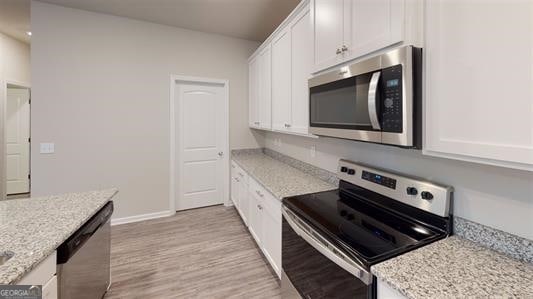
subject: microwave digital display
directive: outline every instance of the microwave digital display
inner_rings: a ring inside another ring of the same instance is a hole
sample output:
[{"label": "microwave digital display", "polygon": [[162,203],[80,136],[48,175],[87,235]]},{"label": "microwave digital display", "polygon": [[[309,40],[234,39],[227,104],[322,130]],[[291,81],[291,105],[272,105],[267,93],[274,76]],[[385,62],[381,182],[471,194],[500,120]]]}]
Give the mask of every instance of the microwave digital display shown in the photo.
[{"label": "microwave digital display", "polygon": [[390,80],[386,81],[386,87],[395,87],[399,85],[399,79],[392,79],[394,80]]}]

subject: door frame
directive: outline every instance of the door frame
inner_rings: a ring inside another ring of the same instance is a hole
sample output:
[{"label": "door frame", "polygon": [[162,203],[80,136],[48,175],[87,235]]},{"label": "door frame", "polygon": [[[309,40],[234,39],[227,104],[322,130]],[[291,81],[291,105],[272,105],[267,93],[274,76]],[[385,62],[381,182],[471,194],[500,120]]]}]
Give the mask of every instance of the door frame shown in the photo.
[{"label": "door frame", "polygon": [[[5,160],[4,158],[7,152],[7,143],[6,139],[7,133],[5,123],[7,113],[6,109],[7,105],[7,95],[8,85],[14,85],[28,89],[30,93],[30,102],[31,100],[31,86],[28,82],[24,82],[8,79],[0,80],[0,85],[3,90],[1,90],[0,107],[0,151],[0,200],[5,200],[7,196],[7,189],[6,174],[7,170]],[[30,163],[30,174],[31,172],[31,142],[30,145],[30,151],[29,155]],[[30,137],[31,135],[31,103],[30,105]],[[31,178],[30,181],[30,188],[29,190],[31,195]]]},{"label": "door frame", "polygon": [[207,78],[170,74],[170,81],[169,113],[170,123],[170,166],[169,189],[169,206],[170,212],[176,213],[176,207],[175,202],[176,198],[176,194],[180,194],[181,187],[179,179],[176,183],[176,178],[181,176],[181,166],[176,169],[176,165],[182,165],[182,156],[176,154],[176,149],[181,148],[181,138],[176,139],[176,132],[178,129],[176,125],[180,121],[179,116],[175,114],[176,108],[181,111],[180,102],[176,100],[176,84],[181,83],[198,83],[219,84],[223,86],[224,90],[224,112],[225,120],[224,137],[225,143],[223,147],[224,154],[223,159],[223,201],[225,206],[230,206],[229,189],[229,171],[230,167],[229,150],[229,80],[225,79]]}]

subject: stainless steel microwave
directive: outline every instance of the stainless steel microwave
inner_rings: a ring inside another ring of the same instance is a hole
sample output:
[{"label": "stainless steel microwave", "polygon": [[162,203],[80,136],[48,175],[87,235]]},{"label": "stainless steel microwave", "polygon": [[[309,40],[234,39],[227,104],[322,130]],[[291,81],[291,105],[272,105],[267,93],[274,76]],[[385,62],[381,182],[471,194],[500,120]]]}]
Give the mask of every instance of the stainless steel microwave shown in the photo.
[{"label": "stainless steel microwave", "polygon": [[310,132],[315,135],[341,138],[413,148],[421,148],[421,77],[422,49],[411,46],[404,46],[379,55],[312,78],[308,81],[310,90]]}]

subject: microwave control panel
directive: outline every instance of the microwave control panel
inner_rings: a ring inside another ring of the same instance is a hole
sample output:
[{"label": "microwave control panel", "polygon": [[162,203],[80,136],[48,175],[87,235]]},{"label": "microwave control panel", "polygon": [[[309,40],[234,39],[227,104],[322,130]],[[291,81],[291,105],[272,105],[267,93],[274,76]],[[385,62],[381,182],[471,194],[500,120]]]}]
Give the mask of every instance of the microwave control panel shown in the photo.
[{"label": "microwave control panel", "polygon": [[382,92],[381,96],[382,100],[381,109],[382,122],[381,126],[383,131],[388,132],[401,133],[403,124],[402,109],[403,111],[402,102],[402,65],[396,65],[382,70],[381,74],[382,80],[381,82],[382,86]]}]

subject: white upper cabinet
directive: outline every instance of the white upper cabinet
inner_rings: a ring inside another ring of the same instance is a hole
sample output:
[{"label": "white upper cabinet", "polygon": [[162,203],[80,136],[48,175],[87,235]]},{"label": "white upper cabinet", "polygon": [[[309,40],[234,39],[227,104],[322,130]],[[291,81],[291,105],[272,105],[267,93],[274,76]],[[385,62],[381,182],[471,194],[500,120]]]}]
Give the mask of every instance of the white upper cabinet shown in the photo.
[{"label": "white upper cabinet", "polygon": [[271,47],[272,47],[272,130],[286,130],[291,121],[291,31],[287,29],[281,32],[273,39]]},{"label": "white upper cabinet", "polygon": [[511,5],[500,2],[459,1],[431,0],[426,3],[426,24],[425,71],[426,75],[425,98],[425,154],[528,170],[533,171],[533,54],[533,34],[532,19],[533,3],[529,1],[514,1]]},{"label": "white upper cabinet", "polygon": [[314,38],[314,48],[315,52],[314,59],[314,69],[324,69],[342,62],[342,46],[344,41],[343,30],[344,22],[343,24],[344,13],[343,4],[344,0],[314,0],[312,3],[312,26]]},{"label": "white upper cabinet", "polygon": [[345,60],[350,60],[402,41],[404,29],[404,0],[344,0],[344,40],[345,50],[343,54]]},{"label": "white upper cabinet", "polygon": [[260,123],[259,104],[259,67],[260,61],[259,57],[256,57],[249,62],[249,127],[259,127]]},{"label": "white upper cabinet", "polygon": [[[310,76],[314,57],[310,7],[308,1],[303,1],[266,42],[256,52],[250,62],[250,117],[250,127],[260,129],[308,136],[309,118],[309,101],[308,80]],[[258,112],[252,108],[259,106]],[[258,61],[257,71],[254,65]],[[254,82],[254,78],[258,78],[258,82]]]},{"label": "white upper cabinet", "polygon": [[402,41],[404,36],[405,14],[405,0],[312,0],[312,25],[315,51],[313,69],[314,74],[328,68],[379,50],[391,45]]},{"label": "white upper cabinet", "polygon": [[260,121],[259,127],[263,129],[271,129],[271,91],[271,48],[268,44],[261,52],[259,55],[260,62],[259,69],[259,123]]},{"label": "white upper cabinet", "polygon": [[291,132],[302,134],[308,134],[309,124],[309,95],[308,80],[310,76],[313,62],[313,45],[311,21],[311,14],[308,6],[295,18],[294,22],[290,25],[292,41],[291,48],[292,55],[291,60],[291,120],[289,128]]}]

